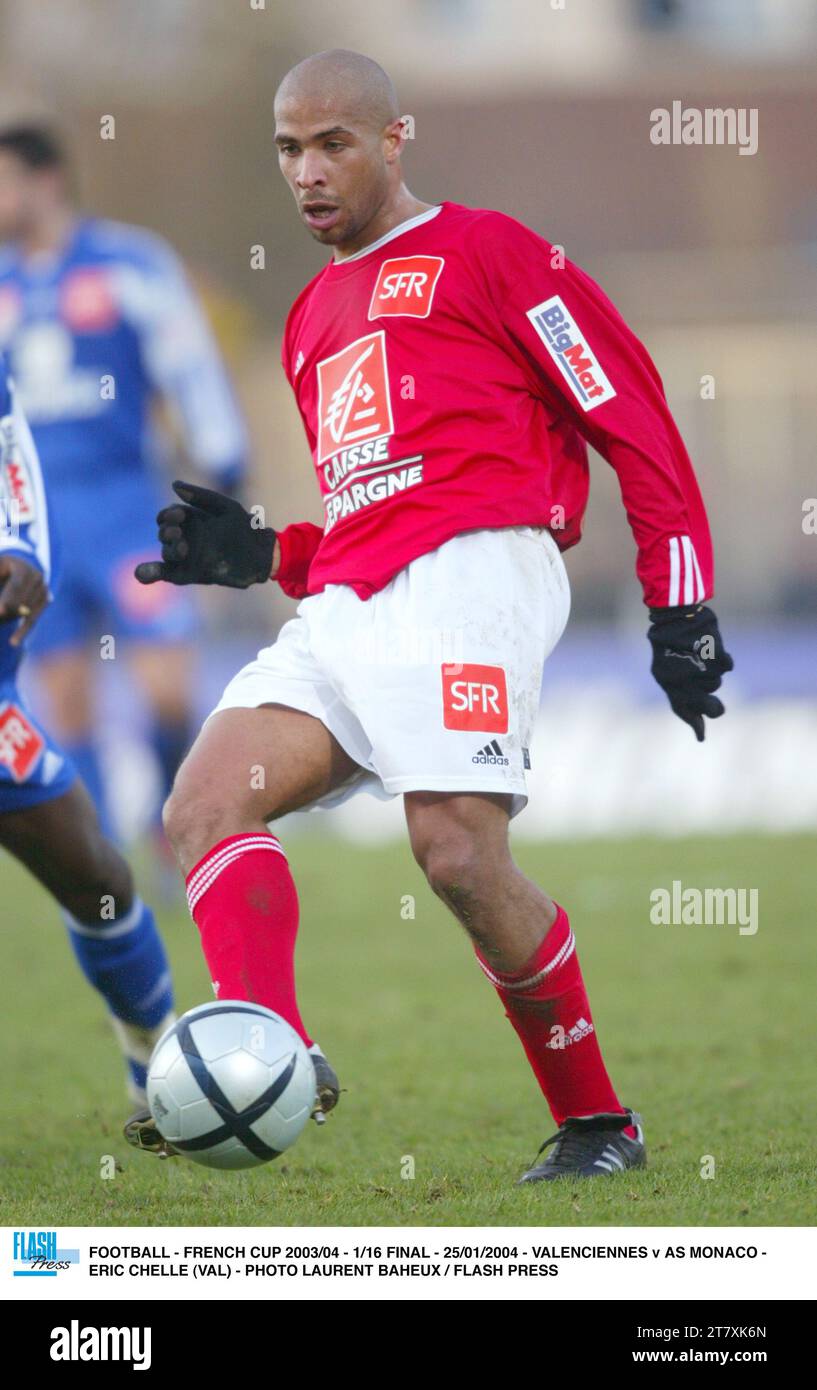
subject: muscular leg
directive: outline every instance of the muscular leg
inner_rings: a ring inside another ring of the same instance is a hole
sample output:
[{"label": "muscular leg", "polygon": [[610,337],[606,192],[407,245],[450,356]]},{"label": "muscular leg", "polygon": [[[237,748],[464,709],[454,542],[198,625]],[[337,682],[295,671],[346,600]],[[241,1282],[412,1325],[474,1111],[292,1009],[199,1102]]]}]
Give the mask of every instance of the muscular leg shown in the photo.
[{"label": "muscular leg", "polygon": [[415,792],[405,795],[406,814],[413,851],[431,886],[468,930],[482,968],[496,989],[556,1120],[560,1125],[567,1115],[586,1116],[623,1111],[604,1067],[566,913],[522,874],[512,860],[508,844],[508,798],[498,796]]},{"label": "muscular leg", "polygon": [[0,814],[0,843],[20,860],[65,910],[82,922],[99,921],[104,899],[113,899],[116,918],[126,914],[133,904],[133,881],[129,866],[117,848],[103,836],[94,806],[84,786],[76,780],[66,794],[26,810]]},{"label": "muscular leg", "polygon": [[180,771],[165,811],[165,827],[187,877],[188,898],[218,997],[259,1002],[284,1017],[310,1047],[315,1047],[301,1020],[295,993],[294,955],[298,924],[298,898],[283,848],[267,829],[268,820],[305,804],[344,782],[357,767],[318,719],[276,704],[258,708],[220,711],[208,721]]},{"label": "muscular leg", "polygon": [[165,811],[165,827],[185,873],[189,873],[211,846],[229,836],[252,833],[267,833],[267,821],[306,804],[342,784],[357,767],[318,718],[278,705],[268,705],[253,709],[222,710],[207,721],[178,774]]},{"label": "muscular leg", "polygon": [[551,899],[521,873],[512,858],[508,841],[509,798],[504,796],[415,792],[405,795],[406,816],[413,851],[434,891],[461,922],[484,958],[500,972],[514,972],[525,965],[555,921],[557,909]]},{"label": "muscular leg", "polygon": [[143,1102],[146,1065],[154,1043],[172,1011],[172,989],[166,956],[151,910],[135,896],[130,868],[114,845],[103,836],[92,801],[82,784],[77,780],[65,794],[25,810],[0,814],[0,843],[29,869],[61,906],[72,948],[86,979],[105,998],[128,1068],[131,1098]]}]

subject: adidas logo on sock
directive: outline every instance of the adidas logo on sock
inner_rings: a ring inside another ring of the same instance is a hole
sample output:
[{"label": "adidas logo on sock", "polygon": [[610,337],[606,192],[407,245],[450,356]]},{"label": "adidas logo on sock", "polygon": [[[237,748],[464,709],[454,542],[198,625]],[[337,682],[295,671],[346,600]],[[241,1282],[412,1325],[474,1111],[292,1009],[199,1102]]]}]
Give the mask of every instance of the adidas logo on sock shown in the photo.
[{"label": "adidas logo on sock", "polygon": [[481,748],[477,754],[472,757],[472,762],[476,764],[489,765],[508,765],[509,759],[503,755],[502,749],[496,740],[492,740],[490,743]]},{"label": "adidas logo on sock", "polygon": [[546,1045],[549,1049],[560,1050],[578,1042],[590,1034],[594,1032],[594,1024],[581,1017],[567,1032],[560,1028],[555,1030],[555,1036]]}]

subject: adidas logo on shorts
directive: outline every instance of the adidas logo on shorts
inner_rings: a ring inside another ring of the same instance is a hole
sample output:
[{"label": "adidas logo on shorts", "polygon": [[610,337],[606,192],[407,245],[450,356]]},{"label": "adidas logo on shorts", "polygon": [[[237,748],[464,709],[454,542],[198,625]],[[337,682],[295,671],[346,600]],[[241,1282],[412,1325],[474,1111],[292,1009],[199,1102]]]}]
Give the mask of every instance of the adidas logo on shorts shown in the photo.
[{"label": "adidas logo on shorts", "polygon": [[509,759],[503,755],[501,747],[496,740],[492,740],[490,743],[481,748],[477,754],[472,757],[472,762],[476,764],[489,765],[509,765]]}]

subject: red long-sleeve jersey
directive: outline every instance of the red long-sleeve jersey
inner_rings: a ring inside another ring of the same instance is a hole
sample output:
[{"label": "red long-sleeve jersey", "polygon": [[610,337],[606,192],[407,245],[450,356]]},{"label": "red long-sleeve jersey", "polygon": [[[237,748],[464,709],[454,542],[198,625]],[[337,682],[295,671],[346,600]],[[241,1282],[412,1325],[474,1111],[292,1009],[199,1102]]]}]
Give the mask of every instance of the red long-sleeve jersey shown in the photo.
[{"label": "red long-sleeve jersey", "polygon": [[328,584],[347,584],[366,599],[411,561],[466,529],[523,525],[548,527],[563,550],[579,541],[588,492],[587,442],[614,467],[637,548],[636,568],[647,605],[659,607],[703,600],[713,593],[712,549],[705,511],[690,460],[668,408],[659,375],[648,354],[596,283],[533,231],[506,215],[445,202],[402,225],[353,257],[329,264],[304,288],[288,316],[282,356],[312,451],[326,517],[324,529],[302,522],[282,530],[279,583],[294,598],[318,592]]}]

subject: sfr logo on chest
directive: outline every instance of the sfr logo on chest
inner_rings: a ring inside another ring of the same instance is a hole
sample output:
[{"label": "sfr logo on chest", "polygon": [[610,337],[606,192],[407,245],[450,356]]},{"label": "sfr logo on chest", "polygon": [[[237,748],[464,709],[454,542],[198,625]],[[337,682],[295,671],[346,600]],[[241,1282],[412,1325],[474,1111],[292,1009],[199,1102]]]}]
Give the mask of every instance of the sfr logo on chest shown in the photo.
[{"label": "sfr logo on chest", "polygon": [[417,256],[388,259],[382,263],[374,288],[368,314],[369,321],[384,316],[400,316],[429,317],[435,289],[444,264],[444,259],[438,256]]}]

